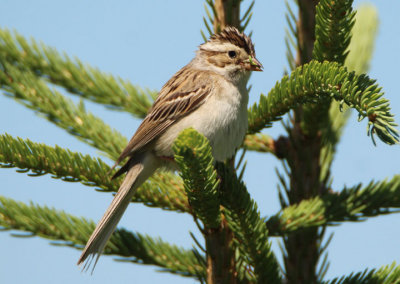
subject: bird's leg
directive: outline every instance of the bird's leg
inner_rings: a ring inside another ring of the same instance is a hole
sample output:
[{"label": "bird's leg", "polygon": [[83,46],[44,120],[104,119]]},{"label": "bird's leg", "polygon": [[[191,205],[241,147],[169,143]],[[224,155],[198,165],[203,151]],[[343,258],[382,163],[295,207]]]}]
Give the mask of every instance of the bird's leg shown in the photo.
[{"label": "bird's leg", "polygon": [[174,157],[168,156],[160,156],[159,158],[166,161],[174,162]]}]

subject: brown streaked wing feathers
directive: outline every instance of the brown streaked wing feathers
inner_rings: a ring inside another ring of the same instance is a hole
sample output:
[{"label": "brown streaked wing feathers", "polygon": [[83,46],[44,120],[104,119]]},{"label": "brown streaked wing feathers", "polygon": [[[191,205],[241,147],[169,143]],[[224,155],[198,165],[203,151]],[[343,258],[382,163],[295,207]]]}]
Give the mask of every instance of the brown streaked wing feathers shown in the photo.
[{"label": "brown streaked wing feathers", "polygon": [[[141,151],[151,142],[161,134],[171,125],[182,117],[190,113],[204,103],[211,91],[213,87],[209,80],[210,73],[207,71],[192,70],[186,66],[177,73],[165,84],[160,92],[158,97],[152,107],[132,138],[117,160],[111,170],[124,159],[136,152]],[[117,177],[127,170],[124,166],[114,174],[113,178]],[[182,74],[186,72],[189,74],[183,79]],[[195,89],[192,86],[200,86]],[[196,85],[192,82],[196,80]]]}]

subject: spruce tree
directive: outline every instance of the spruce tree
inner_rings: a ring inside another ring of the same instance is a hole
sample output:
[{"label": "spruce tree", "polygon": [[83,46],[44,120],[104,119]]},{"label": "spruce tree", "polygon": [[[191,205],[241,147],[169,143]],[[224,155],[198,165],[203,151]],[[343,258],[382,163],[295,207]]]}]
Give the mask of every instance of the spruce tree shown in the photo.
[{"label": "spruce tree", "polygon": [[[399,138],[389,104],[379,83],[367,75],[376,28],[375,11],[366,7],[356,12],[350,0],[298,0],[287,5],[287,20],[288,30],[286,38],[288,68],[284,75],[266,95],[261,94],[257,103],[249,107],[249,131],[237,155],[224,163],[216,163],[211,154],[211,148],[206,138],[191,128],[183,131],[174,143],[175,160],[181,170],[176,173],[160,171],[141,187],[132,201],[151,207],[190,214],[202,234],[203,240],[193,237],[194,247],[190,250],[147,235],[143,232],[134,232],[118,228],[111,238],[104,252],[136,263],[153,265],[165,272],[195,279],[204,283],[400,283],[400,267],[394,264],[354,273],[329,280],[323,278],[329,266],[325,253],[330,237],[325,237],[326,227],[349,221],[361,221],[370,217],[395,212],[390,209],[400,207],[400,176],[340,189],[332,188],[331,166],[345,125],[352,111],[357,112],[360,122],[367,124],[367,134],[373,143],[398,144]],[[1,93],[30,109],[83,142],[99,150],[102,156],[115,160],[128,141],[125,137],[85,109],[85,100],[109,107],[114,111],[127,112],[138,118],[143,118],[158,93],[133,85],[129,82],[103,73],[55,50],[3,28],[0,31],[0,83]],[[108,172],[111,166],[99,157],[94,157],[2,133],[0,137],[0,166],[4,168],[18,168],[19,173],[33,176],[50,175],[63,181],[76,182],[108,192],[116,191],[122,179],[111,180]],[[58,241],[67,246],[82,249],[94,228],[95,222],[56,209],[23,203],[0,195],[0,226],[9,229],[25,231],[44,238]],[[282,162],[282,170],[277,172],[280,182],[278,188],[281,210],[272,216],[262,216],[242,179],[246,166],[246,151],[254,151],[264,155],[271,155]],[[254,12],[254,0],[245,6],[242,0],[205,0],[205,27],[201,33],[204,40],[229,24],[249,33],[247,28]],[[271,250],[271,238],[279,238],[282,242],[283,265],[278,264],[276,253]],[[283,123],[286,133],[279,137],[271,137],[260,132]],[[80,103],[76,104],[49,84],[57,86],[82,99]]]}]

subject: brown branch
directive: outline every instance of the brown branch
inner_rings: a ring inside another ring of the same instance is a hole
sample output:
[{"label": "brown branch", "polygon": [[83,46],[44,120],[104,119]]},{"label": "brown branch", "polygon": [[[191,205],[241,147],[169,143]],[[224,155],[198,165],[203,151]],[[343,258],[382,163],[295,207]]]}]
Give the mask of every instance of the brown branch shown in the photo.
[{"label": "brown branch", "polygon": [[216,13],[216,17],[213,24],[215,34],[219,32],[227,26],[234,26],[240,29],[240,1],[226,0],[215,0],[214,4]]},{"label": "brown branch", "polygon": [[[287,162],[290,169],[290,190],[287,192],[289,204],[294,205],[304,200],[323,193],[323,186],[320,181],[320,173],[321,169],[320,160],[321,143],[320,118],[320,113],[325,111],[323,110],[316,112],[314,118],[311,114],[310,110],[305,107],[301,107],[295,110],[292,122],[292,128],[288,129],[289,135],[289,142],[287,156]],[[310,284],[317,283],[317,266],[320,254],[319,247],[319,243],[323,235],[317,228],[312,228],[293,233],[283,238],[287,253],[284,259],[284,263],[286,271],[287,284]],[[315,20],[316,6],[319,0],[298,0],[299,16],[297,24],[298,40],[298,47],[296,59],[296,65],[299,66],[309,62],[312,58],[312,54],[315,40]]]},{"label": "brown branch", "polygon": [[299,66],[309,62],[312,58],[312,54],[314,45],[315,37],[315,20],[316,6],[320,0],[298,0],[299,10],[299,18],[297,23],[298,39],[298,47],[296,61],[296,65]]},{"label": "brown branch", "polygon": [[207,257],[207,283],[226,283],[233,284],[237,283],[235,267],[235,261],[234,252],[232,248],[233,240],[233,232],[229,228],[225,219],[223,219],[219,228],[206,228],[204,231],[206,245]]}]

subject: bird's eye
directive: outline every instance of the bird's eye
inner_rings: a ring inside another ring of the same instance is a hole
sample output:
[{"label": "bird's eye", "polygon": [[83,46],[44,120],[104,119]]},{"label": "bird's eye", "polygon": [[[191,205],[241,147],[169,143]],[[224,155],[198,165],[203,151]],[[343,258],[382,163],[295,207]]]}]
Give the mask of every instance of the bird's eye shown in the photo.
[{"label": "bird's eye", "polygon": [[236,56],[236,52],[234,51],[229,51],[228,54],[230,58],[235,58]]}]

